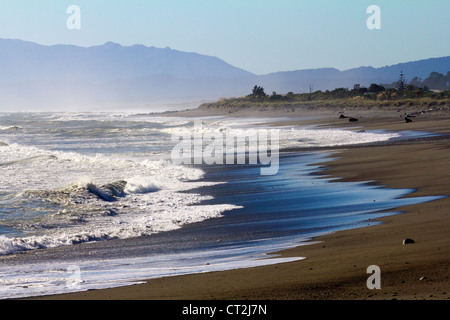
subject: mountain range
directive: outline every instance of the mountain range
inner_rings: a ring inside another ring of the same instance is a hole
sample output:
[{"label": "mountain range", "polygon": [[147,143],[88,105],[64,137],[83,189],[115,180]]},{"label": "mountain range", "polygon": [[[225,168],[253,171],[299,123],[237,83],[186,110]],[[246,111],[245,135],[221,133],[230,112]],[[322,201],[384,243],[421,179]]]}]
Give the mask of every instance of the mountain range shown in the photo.
[{"label": "mountain range", "polygon": [[257,75],[231,65],[216,57],[179,51],[169,48],[157,48],[140,45],[126,46],[110,42],[98,46],[82,47],[71,45],[60,45],[46,46],[20,40],[8,39],[0,39],[0,110],[37,109],[98,108],[120,106],[140,106],[205,100],[216,100],[222,97],[240,96],[249,94],[254,85],[263,86],[268,93],[306,92],[310,90],[331,90],[338,87],[352,87],[356,82],[363,86],[368,86],[372,83],[391,83],[397,80],[402,70],[409,81],[414,77],[426,78],[433,71],[445,74],[450,70],[450,56],[403,63],[377,68],[367,66],[341,71],[334,68],[324,68],[279,72],[262,75]]}]

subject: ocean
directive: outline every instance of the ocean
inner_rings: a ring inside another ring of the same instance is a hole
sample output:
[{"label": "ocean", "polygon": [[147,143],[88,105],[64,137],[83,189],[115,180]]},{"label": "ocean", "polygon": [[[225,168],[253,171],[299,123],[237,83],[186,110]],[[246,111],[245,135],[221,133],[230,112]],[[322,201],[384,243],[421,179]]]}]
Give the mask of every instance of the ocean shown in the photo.
[{"label": "ocean", "polygon": [[[262,165],[257,163],[189,164],[174,161],[174,151],[180,135],[232,133],[237,136],[244,136],[250,129],[273,130],[266,118],[250,118],[206,117],[198,119],[165,116],[161,114],[92,112],[38,113],[0,113],[0,299],[26,297],[135,284],[146,278],[247,267],[298,260],[304,257],[263,259],[276,250],[304,244],[317,235],[374,224],[373,219],[399,213],[394,209],[404,205],[434,200],[439,197],[403,197],[415,190],[382,188],[367,183],[338,182],[320,174],[321,168],[318,163],[329,161],[333,151],[319,149],[381,142],[428,135],[424,133],[327,129],[310,126],[278,125],[277,147],[281,150],[275,173],[268,175],[261,174]],[[281,152],[301,148],[318,151]],[[289,119],[269,119],[278,123]]]}]

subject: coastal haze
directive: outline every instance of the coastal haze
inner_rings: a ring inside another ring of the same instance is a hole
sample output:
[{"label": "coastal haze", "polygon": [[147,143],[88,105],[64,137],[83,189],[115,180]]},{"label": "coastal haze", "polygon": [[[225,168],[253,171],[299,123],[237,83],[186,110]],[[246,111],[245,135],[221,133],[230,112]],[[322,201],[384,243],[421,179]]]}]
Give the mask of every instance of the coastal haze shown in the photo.
[{"label": "coastal haze", "polygon": [[361,67],[341,71],[335,68],[323,68],[288,71],[257,75],[229,64],[219,58],[190,52],[184,52],[169,48],[148,47],[141,45],[124,46],[112,42],[90,47],[82,47],[71,45],[60,45],[46,46],[26,41],[9,39],[0,39],[0,91],[1,97],[0,110],[7,111],[82,110],[122,108],[123,109],[144,108],[151,112],[191,108],[197,106],[202,102],[215,100],[225,97],[236,97],[250,94],[253,86],[257,84],[262,86],[269,92],[274,91],[283,95],[289,92],[299,93],[320,90],[331,90],[342,87],[351,89],[355,83],[367,87],[374,83],[394,83],[402,70],[410,81],[415,77],[426,79],[432,71],[447,74],[450,63],[450,56],[403,63],[378,68],[370,67]]}]

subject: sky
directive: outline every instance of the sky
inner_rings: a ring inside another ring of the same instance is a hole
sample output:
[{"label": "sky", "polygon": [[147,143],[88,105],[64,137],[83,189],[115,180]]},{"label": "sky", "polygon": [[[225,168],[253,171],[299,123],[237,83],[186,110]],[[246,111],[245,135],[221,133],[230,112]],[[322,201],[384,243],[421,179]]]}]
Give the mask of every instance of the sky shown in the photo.
[{"label": "sky", "polygon": [[[450,0],[235,0],[38,0],[0,0],[0,38],[20,39],[45,45],[70,44],[87,47],[98,45],[111,41],[125,46],[139,44],[216,56],[235,66],[257,74],[266,74],[272,72],[328,67],[333,67],[342,70],[363,66],[379,67],[404,62],[450,55]],[[68,29],[67,20],[74,18],[73,12],[66,13],[70,5],[77,5],[80,11],[77,20],[81,29]],[[376,18],[375,22],[379,22],[380,29],[368,29],[366,20]],[[375,4],[380,10],[379,19],[366,9]]]}]

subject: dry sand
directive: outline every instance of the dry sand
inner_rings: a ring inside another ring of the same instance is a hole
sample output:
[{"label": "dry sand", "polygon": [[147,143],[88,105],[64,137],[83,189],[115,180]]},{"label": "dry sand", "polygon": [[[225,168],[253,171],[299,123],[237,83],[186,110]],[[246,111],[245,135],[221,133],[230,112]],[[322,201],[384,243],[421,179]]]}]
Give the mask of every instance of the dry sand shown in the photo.
[{"label": "dry sand", "polygon": [[[417,299],[450,299],[449,272],[450,196],[436,201],[398,208],[405,213],[380,219],[384,223],[374,226],[338,232],[313,239],[315,243],[282,251],[280,255],[307,257],[300,261],[253,268],[170,277],[151,280],[144,284],[103,290],[97,290],[43,298],[48,299],[252,299]],[[366,129],[421,130],[443,133],[446,137],[419,140],[388,145],[343,149],[334,154],[335,160],[323,164],[326,169],[325,174],[348,181],[373,181],[378,185],[396,188],[413,188],[418,190],[408,196],[439,195],[450,195],[450,145],[449,141],[450,123],[448,115],[433,116],[425,114],[414,119],[413,123],[405,123],[398,110],[390,113],[368,112],[359,116],[360,120],[356,125]],[[337,119],[338,109],[315,114],[323,119],[310,121],[338,127],[355,127],[346,120]],[[378,265],[381,271],[381,289],[368,289],[366,283],[368,276],[367,269],[368,265]],[[258,113],[258,116],[287,116],[282,111],[275,114]],[[412,238],[416,243],[403,245],[403,238]],[[194,110],[190,115],[205,115]]]}]

